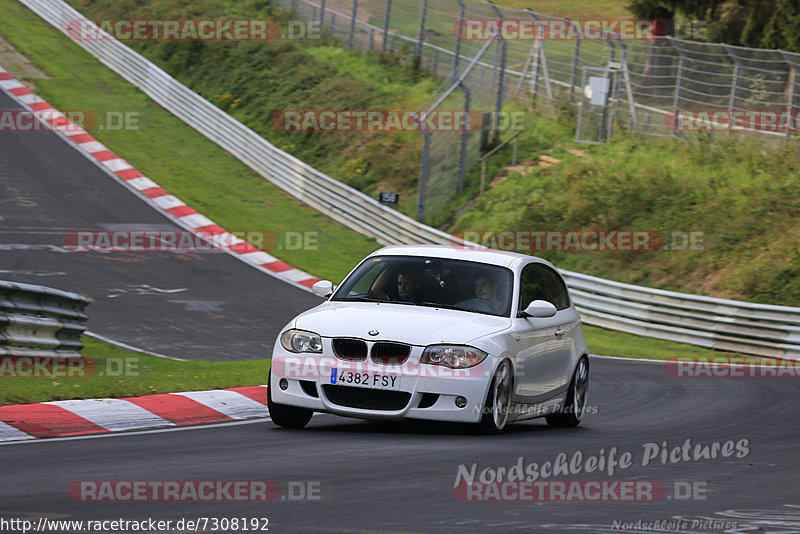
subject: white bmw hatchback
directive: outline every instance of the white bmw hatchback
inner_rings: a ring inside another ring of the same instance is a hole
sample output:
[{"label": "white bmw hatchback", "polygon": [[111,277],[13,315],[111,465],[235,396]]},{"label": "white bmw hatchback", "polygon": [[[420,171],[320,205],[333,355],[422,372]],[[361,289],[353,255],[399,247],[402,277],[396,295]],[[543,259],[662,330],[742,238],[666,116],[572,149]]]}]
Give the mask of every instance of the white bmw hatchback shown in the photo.
[{"label": "white bmw hatchback", "polygon": [[552,426],[577,426],[586,406],[589,372],[588,350],[583,337],[580,318],[571,301],[564,280],[549,262],[532,256],[489,250],[465,250],[444,246],[394,246],[380,249],[363,260],[336,289],[328,280],[316,283],[312,291],[327,301],[293,319],[280,333],[273,352],[268,382],[268,406],[272,421],[281,427],[303,428],[315,411],[366,419],[421,419],[479,424],[485,432],[497,433],[510,422],[544,416]]}]

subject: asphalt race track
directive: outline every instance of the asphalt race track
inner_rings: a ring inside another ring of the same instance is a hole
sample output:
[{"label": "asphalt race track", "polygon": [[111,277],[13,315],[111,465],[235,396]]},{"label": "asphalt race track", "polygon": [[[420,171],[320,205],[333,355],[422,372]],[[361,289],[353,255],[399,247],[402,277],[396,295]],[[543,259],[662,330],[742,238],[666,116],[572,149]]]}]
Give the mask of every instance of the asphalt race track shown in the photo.
[{"label": "asphalt race track", "polygon": [[[86,294],[96,300],[88,307],[89,329],[102,335],[141,348],[186,359],[231,360],[269,357],[278,330],[294,315],[320,302],[316,297],[262,273],[223,252],[198,253],[140,252],[74,252],[65,247],[65,235],[77,230],[181,230],[176,225],[124,188],[56,134],[49,132],[0,132],[0,280],[33,283]],[[0,91],[0,109],[15,109],[20,106]]]},{"label": "asphalt race track", "polygon": [[[281,430],[265,420],[239,425],[57,441],[43,441],[0,446],[3,473],[0,491],[0,517],[64,519],[126,519],[269,518],[269,532],[413,533],[418,532],[622,532],[613,522],[662,521],[684,518],[688,526],[682,529],[632,529],[627,532],[723,532],[722,528],[690,528],[691,521],[710,520],[736,522],[735,532],[800,532],[800,501],[797,432],[799,421],[796,378],[672,378],[660,364],[593,359],[589,404],[597,410],[576,429],[551,429],[541,419],[512,425],[506,434],[490,437],[474,435],[465,427],[411,422],[391,424],[316,415],[305,430]],[[611,481],[649,480],[662,482],[667,494],[656,502],[464,502],[455,497],[453,489],[459,464],[478,464],[478,470],[514,465],[521,456],[525,465],[553,461],[559,453],[608,456],[614,446],[619,456],[629,451],[632,464],[613,473],[581,473],[556,479]],[[283,496],[271,502],[202,503],[192,502],[83,502],[67,496],[69,483],[87,480],[267,480],[276,482]],[[689,438],[693,446],[747,440],[744,456],[661,464],[660,456],[643,467],[645,444],[667,441],[669,447],[682,445]],[[292,500],[303,493],[296,488],[310,488],[314,500]]]}]

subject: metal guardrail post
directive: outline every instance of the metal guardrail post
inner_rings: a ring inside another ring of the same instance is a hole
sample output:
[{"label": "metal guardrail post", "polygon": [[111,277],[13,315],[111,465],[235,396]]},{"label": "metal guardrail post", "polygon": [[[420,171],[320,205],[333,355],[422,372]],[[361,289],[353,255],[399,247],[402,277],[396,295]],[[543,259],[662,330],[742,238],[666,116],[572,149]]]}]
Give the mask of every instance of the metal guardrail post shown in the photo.
[{"label": "metal guardrail post", "polygon": [[321,0],[320,7],[320,16],[319,18],[320,28],[324,27],[324,17],[326,9],[325,6],[326,0]]}]

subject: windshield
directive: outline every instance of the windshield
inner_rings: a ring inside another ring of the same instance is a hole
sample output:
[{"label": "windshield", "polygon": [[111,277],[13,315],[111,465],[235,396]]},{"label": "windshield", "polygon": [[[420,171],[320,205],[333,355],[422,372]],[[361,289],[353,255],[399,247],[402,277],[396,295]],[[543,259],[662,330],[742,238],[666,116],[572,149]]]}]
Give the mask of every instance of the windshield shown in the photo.
[{"label": "windshield", "polygon": [[394,256],[379,256],[367,259],[345,280],[332,297],[333,301],[385,301],[409,305],[447,308],[500,316],[508,316],[511,302],[512,272],[507,268],[467,261],[437,258]]}]

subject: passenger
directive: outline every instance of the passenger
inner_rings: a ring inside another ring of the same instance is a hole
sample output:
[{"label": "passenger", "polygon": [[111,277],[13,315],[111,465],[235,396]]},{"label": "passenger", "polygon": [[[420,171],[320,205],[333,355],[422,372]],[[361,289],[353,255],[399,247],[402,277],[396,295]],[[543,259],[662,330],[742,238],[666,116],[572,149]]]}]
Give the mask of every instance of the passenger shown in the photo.
[{"label": "passenger", "polygon": [[474,288],[476,296],[477,297],[486,301],[490,304],[494,311],[499,312],[503,311],[503,304],[497,295],[499,286],[492,275],[487,273],[479,273],[474,280]]}]

